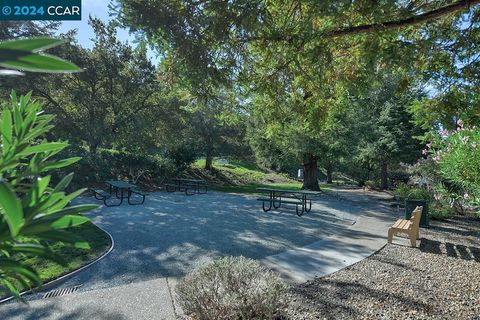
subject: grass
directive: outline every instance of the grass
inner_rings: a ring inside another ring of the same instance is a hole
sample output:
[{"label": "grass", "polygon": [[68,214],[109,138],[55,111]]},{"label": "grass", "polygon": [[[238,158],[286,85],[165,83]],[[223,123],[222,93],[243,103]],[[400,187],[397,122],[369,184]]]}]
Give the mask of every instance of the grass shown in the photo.
[{"label": "grass", "polygon": [[214,160],[213,167],[213,171],[204,170],[205,160],[197,160],[192,166],[189,173],[191,175],[208,181],[209,184],[220,190],[223,188],[228,188],[234,186],[262,185],[274,183],[280,183],[287,184],[296,183],[286,174],[282,173],[278,173],[261,168],[255,164],[243,161],[229,160],[229,164],[225,165],[218,165]]},{"label": "grass", "polygon": [[[224,176],[225,180],[230,180],[232,184],[259,183],[265,179],[269,174],[268,172],[253,164],[240,161],[229,161],[229,164],[225,165],[218,165],[215,160],[213,164],[214,171],[216,171],[219,175]],[[202,170],[205,165],[205,160],[197,160],[192,167],[198,169]]]},{"label": "grass", "polygon": [[[295,183],[282,183],[260,184],[254,184],[235,186],[213,186],[211,190],[222,192],[232,193],[251,194],[262,194],[255,189],[260,188],[270,188],[283,189],[300,190],[302,187],[302,183],[293,182]],[[321,190],[327,192],[331,190],[327,184],[321,184],[320,186]]]},{"label": "grass", "polygon": [[[259,194],[256,189],[264,187],[272,188],[300,190],[303,184],[289,177],[287,174],[270,171],[262,168],[255,164],[243,161],[229,160],[229,164],[225,165],[218,165],[214,160],[212,172],[204,169],[205,164],[205,160],[201,159],[196,161],[192,166],[191,170],[187,175],[206,180],[212,190],[222,192],[248,194]],[[323,191],[330,191],[329,185],[323,184],[320,186]]]},{"label": "grass", "polygon": [[[228,160],[229,164],[225,165],[218,165],[216,160],[214,160],[212,165],[215,167],[220,168],[228,168],[233,169],[231,168],[237,169],[241,171],[249,170],[251,171],[262,172],[266,173],[267,171],[258,166],[257,164],[245,161],[235,160]],[[196,167],[204,167],[207,160],[203,159],[198,159],[193,165]]]},{"label": "grass", "polygon": [[[70,233],[83,239],[88,242],[91,248],[90,250],[75,248],[73,246],[60,242],[56,242],[51,245],[53,251],[60,256],[68,263],[65,267],[57,263],[43,258],[33,257],[26,259],[25,263],[35,269],[39,274],[41,281],[45,283],[58,278],[87,264],[104,253],[111,245],[110,237],[106,233],[89,221],[79,226],[68,229]],[[0,288],[0,297],[7,295]]]},{"label": "grass", "polygon": [[253,184],[234,186],[213,186],[211,190],[222,192],[234,193],[251,194],[256,194],[260,193],[255,189],[265,187],[271,188],[286,189],[300,190],[302,186],[302,183],[274,183],[272,184]]},{"label": "grass", "polygon": [[70,245],[61,242],[57,242],[52,245],[52,250],[61,256],[64,260],[68,262],[67,266],[62,266],[52,261],[38,258],[32,258],[28,260],[28,264],[35,268],[39,273],[40,277],[44,283],[59,277],[67,273],[77,269],[93,260],[109,249],[111,242],[109,236],[91,222],[87,222],[77,227],[71,228],[68,231],[77,236],[80,237],[89,243],[91,250],[75,248]]}]

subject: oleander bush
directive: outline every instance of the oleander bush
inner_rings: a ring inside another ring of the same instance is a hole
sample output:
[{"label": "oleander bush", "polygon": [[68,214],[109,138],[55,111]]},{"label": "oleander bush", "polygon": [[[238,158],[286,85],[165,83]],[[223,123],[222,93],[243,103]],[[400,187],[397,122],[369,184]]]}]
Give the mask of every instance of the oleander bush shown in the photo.
[{"label": "oleander bush", "polygon": [[184,278],[177,286],[176,291],[178,299],[185,313],[194,319],[203,320],[209,320],[213,319],[220,320],[275,319],[281,316],[282,311],[286,305],[285,295],[286,287],[277,274],[270,271],[255,261],[244,257],[226,257],[199,268]]},{"label": "oleander bush", "polygon": [[49,259],[63,265],[68,264],[50,247],[51,243],[60,241],[82,249],[90,249],[89,244],[77,236],[69,232],[69,228],[78,226],[90,220],[81,213],[94,209],[98,205],[72,205],[71,201],[84,192],[84,188],[71,193],[65,192],[73,177],[72,173],[66,175],[57,183],[52,183],[52,172],[65,168],[79,161],[78,157],[58,159],[58,154],[69,145],[65,142],[47,140],[49,133],[52,128],[53,115],[43,114],[41,103],[31,100],[31,93],[18,97],[12,92],[10,102],[1,102],[0,109],[0,285],[0,293],[8,292],[20,299],[20,289],[42,285],[38,272],[26,262],[31,258],[36,257]]},{"label": "oleander bush", "polygon": [[440,176],[444,179],[443,192],[443,196],[448,198],[452,205],[473,207],[480,216],[480,129],[476,127],[465,128],[461,119],[457,124],[457,130],[453,132],[443,131],[442,138],[435,141],[430,151],[434,161],[438,164]]}]

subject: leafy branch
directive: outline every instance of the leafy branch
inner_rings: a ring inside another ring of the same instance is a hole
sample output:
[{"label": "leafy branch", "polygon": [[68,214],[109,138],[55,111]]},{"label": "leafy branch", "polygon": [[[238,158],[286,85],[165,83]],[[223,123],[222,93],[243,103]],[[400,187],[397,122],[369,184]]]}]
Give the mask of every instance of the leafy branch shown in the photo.
[{"label": "leafy branch", "polygon": [[53,116],[42,114],[42,107],[40,103],[31,101],[31,93],[19,98],[12,92],[10,103],[3,106],[0,121],[1,144],[0,153],[0,284],[7,288],[15,297],[20,298],[20,287],[28,288],[42,284],[36,271],[24,263],[27,258],[34,256],[52,259],[60,264],[66,263],[50,249],[49,241],[60,241],[71,244],[79,248],[90,248],[87,243],[73,236],[65,229],[80,225],[90,220],[86,217],[79,214],[94,209],[97,205],[70,205],[72,200],[85,191],[84,189],[68,194],[64,191],[72,181],[73,173],[66,176],[57,184],[52,187],[50,171],[66,167],[81,159],[77,157],[59,160],[53,158],[69,144],[64,142],[43,140],[45,136],[52,127]]}]

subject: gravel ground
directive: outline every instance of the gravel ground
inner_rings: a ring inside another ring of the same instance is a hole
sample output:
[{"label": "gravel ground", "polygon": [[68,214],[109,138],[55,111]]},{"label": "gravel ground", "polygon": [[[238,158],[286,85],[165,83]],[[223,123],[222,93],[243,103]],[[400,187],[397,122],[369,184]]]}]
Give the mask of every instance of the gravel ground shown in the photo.
[{"label": "gravel ground", "polygon": [[422,239],[420,248],[412,248],[394,244],[386,246],[371,257],[324,278],[317,279],[292,288],[289,298],[292,302],[287,313],[288,319],[467,319],[480,319],[480,220],[471,218],[460,217],[447,221],[433,221],[429,229],[422,229],[420,235]]}]

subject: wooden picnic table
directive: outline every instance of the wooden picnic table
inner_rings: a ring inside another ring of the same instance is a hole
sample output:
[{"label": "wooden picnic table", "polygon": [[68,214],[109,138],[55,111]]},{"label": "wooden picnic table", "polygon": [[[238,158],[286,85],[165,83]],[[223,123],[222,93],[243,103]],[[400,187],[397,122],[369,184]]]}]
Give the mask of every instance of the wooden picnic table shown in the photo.
[{"label": "wooden picnic table", "polygon": [[[268,197],[261,197],[256,200],[262,201],[262,207],[265,213],[272,210],[272,206],[276,209],[280,208],[283,203],[288,204],[296,204],[296,214],[299,216],[303,215],[304,212],[311,212],[312,198],[321,195],[321,191],[300,190],[290,189],[268,188],[257,188],[257,191],[268,194]],[[268,208],[264,207],[267,202],[269,204]],[[299,205],[302,208],[299,211]]]},{"label": "wooden picnic table", "polygon": [[[201,194],[207,193],[208,186],[206,184],[206,180],[196,179],[174,178],[175,179],[170,179],[175,183],[173,184],[165,184],[167,192],[181,191],[184,190],[187,196],[188,195],[192,195],[196,193]],[[193,189],[193,193],[189,193],[189,192],[192,188]],[[201,191],[202,186],[204,188],[204,192]]]}]

